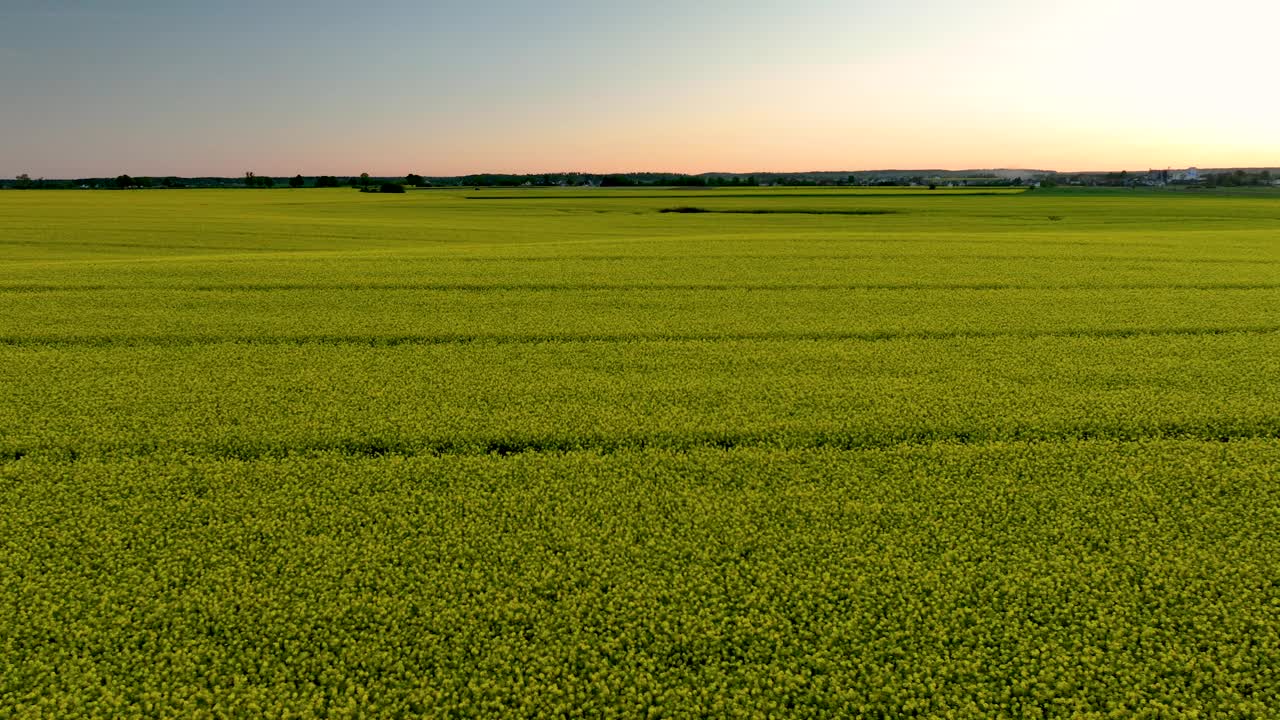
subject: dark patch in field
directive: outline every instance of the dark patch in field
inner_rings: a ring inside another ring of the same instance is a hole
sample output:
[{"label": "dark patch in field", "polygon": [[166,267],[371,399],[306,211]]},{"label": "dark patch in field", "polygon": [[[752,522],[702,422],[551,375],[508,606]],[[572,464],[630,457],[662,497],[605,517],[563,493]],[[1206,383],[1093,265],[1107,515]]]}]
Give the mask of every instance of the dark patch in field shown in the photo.
[{"label": "dark patch in field", "polygon": [[931,192],[925,190],[894,192],[841,193],[840,192],[794,193],[723,193],[712,190],[691,194],[643,194],[617,193],[562,195],[551,193],[543,195],[516,196],[510,195],[464,196],[468,200],[501,201],[589,200],[663,199],[684,198],[750,198],[754,199],[769,198],[854,198],[858,199],[892,197],[938,198],[953,197],[1005,196],[1016,197],[1023,192],[993,192],[989,191],[967,192],[963,191]]},{"label": "dark patch in field", "polygon": [[401,455],[406,454],[407,448],[398,443],[379,440],[359,439],[361,440],[348,440],[339,446],[342,453],[350,456],[371,457],[383,457],[389,455]]},{"label": "dark patch in field", "polygon": [[721,214],[750,214],[755,215],[778,214],[816,215],[884,215],[897,214],[901,211],[881,209],[738,209],[727,209],[717,210],[688,206],[678,206],[659,210],[660,213],[698,214],[704,213]]},{"label": "dark patch in field", "polygon": [[[572,441],[561,438],[547,437],[545,438],[510,438],[492,439],[480,444],[477,450],[482,454],[508,456],[526,453],[565,452],[593,447],[589,441]],[[460,450],[465,454],[469,454],[466,447],[451,446],[447,447],[432,447],[433,454],[455,454]]]},{"label": "dark patch in field", "polygon": [[587,343],[722,342],[778,342],[811,341],[887,342],[913,340],[954,340],[1008,338],[1028,339],[1067,337],[1108,338],[1280,334],[1280,324],[1231,327],[1188,326],[1184,327],[1131,327],[1040,330],[904,330],[692,333],[670,332],[648,332],[528,334],[508,333],[478,334],[445,334],[365,335],[326,334],[266,336],[97,335],[52,337],[0,336],[0,347],[60,348],[69,347],[181,347],[223,345],[268,346],[346,345],[374,347],[469,344],[492,345],[521,345]]},{"label": "dark patch in field", "polygon": [[[1275,422],[1225,429],[1214,421],[1199,422],[1170,422],[1154,426],[1132,427],[1091,426],[1086,422],[1076,426],[1051,428],[1029,426],[994,432],[968,429],[920,428],[882,434],[873,432],[817,432],[783,436],[768,432],[737,432],[722,430],[677,434],[640,434],[481,438],[353,438],[331,442],[303,442],[299,444],[219,443],[179,448],[163,448],[149,443],[127,448],[111,448],[109,456],[148,457],[177,453],[185,457],[198,456],[214,459],[248,461],[327,455],[364,459],[393,457],[492,456],[500,457],[587,452],[605,455],[655,449],[679,454],[711,449],[726,452],[754,449],[780,449],[801,451],[830,450],[853,452],[942,445],[971,446],[995,443],[1033,443],[1056,442],[1142,443],[1154,440],[1182,440],[1223,443],[1280,439],[1280,428]],[[29,458],[47,461],[72,462],[96,455],[95,451],[62,446],[0,452],[0,465]]]}]

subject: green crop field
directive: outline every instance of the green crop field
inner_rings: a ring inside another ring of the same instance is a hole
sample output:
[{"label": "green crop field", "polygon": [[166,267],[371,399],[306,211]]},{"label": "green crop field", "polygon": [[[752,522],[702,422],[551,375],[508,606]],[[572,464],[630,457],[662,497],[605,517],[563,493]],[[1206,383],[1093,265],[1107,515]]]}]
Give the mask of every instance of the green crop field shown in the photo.
[{"label": "green crop field", "polygon": [[624,717],[1265,718],[1280,714],[1280,194],[809,189],[425,189],[392,196],[339,190],[0,192],[0,717]]}]

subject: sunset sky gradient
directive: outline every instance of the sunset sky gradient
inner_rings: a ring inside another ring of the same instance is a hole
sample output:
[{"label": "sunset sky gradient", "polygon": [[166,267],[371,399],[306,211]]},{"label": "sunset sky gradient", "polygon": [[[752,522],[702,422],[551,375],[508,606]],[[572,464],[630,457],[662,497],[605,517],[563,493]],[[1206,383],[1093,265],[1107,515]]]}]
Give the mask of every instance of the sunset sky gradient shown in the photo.
[{"label": "sunset sky gradient", "polygon": [[311,2],[55,0],[4,3],[0,16],[0,176],[238,175],[247,170],[275,175],[589,171],[770,171],[1009,167],[1069,170],[1280,165],[1280,2],[1259,0],[1214,2],[979,0],[667,1],[548,0]]}]

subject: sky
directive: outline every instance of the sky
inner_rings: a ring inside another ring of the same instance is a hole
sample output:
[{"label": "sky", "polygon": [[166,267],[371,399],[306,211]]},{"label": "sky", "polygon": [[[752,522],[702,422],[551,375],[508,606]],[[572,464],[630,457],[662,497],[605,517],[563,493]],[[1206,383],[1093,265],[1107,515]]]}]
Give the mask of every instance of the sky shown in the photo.
[{"label": "sky", "polygon": [[937,168],[1024,168],[1074,170],[1280,166],[1280,3],[1275,0],[881,0],[485,0],[271,0],[0,0],[0,177],[178,176],[407,174],[448,175],[483,172],[731,172]]}]

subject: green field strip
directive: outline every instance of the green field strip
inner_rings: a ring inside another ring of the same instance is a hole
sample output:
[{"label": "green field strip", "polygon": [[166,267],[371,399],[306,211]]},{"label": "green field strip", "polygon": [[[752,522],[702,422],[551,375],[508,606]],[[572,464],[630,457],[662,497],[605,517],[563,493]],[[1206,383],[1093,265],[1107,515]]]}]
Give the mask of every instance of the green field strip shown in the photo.
[{"label": "green field strip", "polygon": [[[269,251],[273,249],[267,245],[253,246],[238,246],[222,244],[185,244],[168,241],[158,241],[154,243],[130,242],[120,242],[96,240],[72,241],[60,240],[53,244],[57,248],[70,247],[88,249],[104,248],[117,249],[140,249],[169,252],[176,250],[189,250],[250,252]],[[51,244],[48,240],[17,240],[0,238],[0,245],[27,246],[48,248]]]},{"label": "green field strip", "polygon": [[[763,243],[752,246],[753,250],[733,253],[717,252],[637,252],[632,254],[556,253],[537,255],[521,255],[498,253],[480,256],[440,250],[405,250],[383,249],[363,251],[327,250],[286,252],[220,257],[196,256],[120,259],[85,259],[52,261],[60,268],[75,264],[93,265],[100,262],[113,266],[130,262],[146,265],[169,262],[177,265],[192,263],[215,268],[238,262],[327,262],[376,263],[390,265],[392,260],[396,263],[425,264],[495,264],[625,262],[648,263],[664,261],[726,260],[807,261],[924,260],[991,261],[1028,261],[1072,264],[1117,263],[1154,263],[1195,265],[1280,265],[1280,258],[1234,257],[1202,257],[1139,255],[1078,255],[1014,253],[1004,254],[956,253],[954,245],[922,244],[917,252],[817,252],[794,244],[778,243]],[[758,252],[761,246],[777,245],[777,251],[766,253]],[[23,263],[39,267],[41,261],[31,260]]]},{"label": "green field strip", "polygon": [[330,456],[256,461],[162,460],[0,464],[0,550],[8,574],[1,587],[0,704],[26,716],[65,716],[69,706],[108,716],[209,714],[212,706],[229,716],[341,714],[351,707],[395,716],[558,715],[571,705],[586,715],[657,704],[675,714],[903,715],[908,708],[961,717],[1038,715],[1046,707],[1077,715],[1139,714],[1156,703],[1169,714],[1265,718],[1280,687],[1273,669],[1280,663],[1280,442],[1206,443],[1162,441],[919,447],[864,452],[756,450],[358,459]]}]

